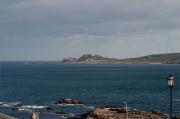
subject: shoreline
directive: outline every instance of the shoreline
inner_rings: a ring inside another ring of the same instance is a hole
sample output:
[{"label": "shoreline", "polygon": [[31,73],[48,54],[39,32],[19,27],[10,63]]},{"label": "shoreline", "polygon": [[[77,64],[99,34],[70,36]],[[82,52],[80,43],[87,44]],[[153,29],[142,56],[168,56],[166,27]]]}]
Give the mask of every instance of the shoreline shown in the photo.
[{"label": "shoreline", "polygon": [[[16,114],[24,112],[28,113],[30,115],[34,113],[35,112],[40,119],[44,117],[44,116],[48,116],[49,118],[46,119],[54,119],[53,117],[55,116],[59,118],[54,118],[57,119],[65,118],[68,119],[142,119],[168,119],[169,116],[163,112],[160,112],[162,111],[156,109],[151,111],[147,111],[139,109],[136,109],[132,107],[130,108],[126,106],[128,105],[111,105],[107,106],[107,105],[95,107],[91,107],[91,108],[80,100],[74,99],[65,98],[63,99],[57,100],[54,104],[50,104],[46,106],[40,105],[23,105],[23,104],[19,102],[9,103],[2,103],[1,106],[1,112],[2,110],[2,109],[9,110],[11,110],[11,113],[5,113],[4,115],[10,118],[1,118],[3,119],[17,119],[16,116],[15,116]],[[82,111],[78,113],[74,113],[67,111],[69,110],[63,111],[62,108],[76,108],[76,111],[80,110],[78,109],[82,110]],[[179,115],[175,115],[173,119],[180,119],[180,115],[178,114]],[[27,115],[22,118],[25,119],[26,119]],[[16,117],[12,117],[11,117],[12,116],[14,116]],[[10,115],[12,115],[11,116],[7,116]],[[58,111],[57,109],[58,107]],[[1,117],[1,113],[0,116]]]},{"label": "shoreline", "polygon": [[[160,112],[160,110],[153,110],[150,112],[134,109],[132,110],[126,110],[123,108],[95,108],[95,109],[86,113],[81,115],[77,115],[73,117],[67,119],[169,119],[169,115],[167,114],[163,114],[165,113]],[[173,115],[173,119],[180,119],[180,116],[179,115],[175,115],[174,117]]]}]

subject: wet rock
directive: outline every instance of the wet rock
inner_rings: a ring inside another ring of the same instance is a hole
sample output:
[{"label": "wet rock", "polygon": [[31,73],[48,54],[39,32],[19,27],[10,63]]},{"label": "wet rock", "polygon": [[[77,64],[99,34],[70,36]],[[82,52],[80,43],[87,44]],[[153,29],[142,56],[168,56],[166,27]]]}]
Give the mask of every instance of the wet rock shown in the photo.
[{"label": "wet rock", "polygon": [[66,99],[61,99],[56,101],[55,104],[85,104],[81,101],[76,99],[64,98]]},{"label": "wet rock", "polygon": [[180,119],[180,115],[175,115],[177,116],[172,117],[172,119]]},{"label": "wet rock", "polygon": [[18,102],[14,102],[16,103],[9,103],[9,108],[10,106],[12,110],[15,111],[22,107],[23,106],[22,103]]},{"label": "wet rock", "polygon": [[158,115],[162,115],[161,114],[160,110],[154,110],[153,109],[152,114]]},{"label": "wet rock", "polygon": [[18,103],[14,105],[14,107],[18,108],[24,105],[22,103]]},{"label": "wet rock", "polygon": [[75,117],[70,117],[67,119],[87,119],[82,117],[83,116],[73,116]]},{"label": "wet rock", "polygon": [[31,119],[39,119],[39,114],[36,112],[32,112]]},{"label": "wet rock", "polygon": [[54,113],[62,115],[65,114],[69,114],[63,111],[57,111],[55,112]]},{"label": "wet rock", "polygon": [[126,110],[124,109],[117,109],[117,113],[126,113]]},{"label": "wet rock", "polygon": [[17,111],[18,109],[19,108],[14,107],[10,109],[14,110],[12,111]]},{"label": "wet rock", "polygon": [[55,110],[51,107],[48,107],[45,109],[50,110]]}]

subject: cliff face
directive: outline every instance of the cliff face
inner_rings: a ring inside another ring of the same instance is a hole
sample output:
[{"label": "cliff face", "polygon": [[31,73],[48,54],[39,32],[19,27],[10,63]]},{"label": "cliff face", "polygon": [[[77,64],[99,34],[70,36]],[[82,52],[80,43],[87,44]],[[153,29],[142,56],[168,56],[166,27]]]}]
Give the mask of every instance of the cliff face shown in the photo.
[{"label": "cliff face", "polygon": [[77,59],[75,58],[70,57],[65,59],[64,58],[62,62],[65,63],[78,63],[93,64],[100,63],[104,63],[109,62],[107,61],[111,58],[106,58],[99,55],[85,54],[87,55],[84,55]]},{"label": "cliff face", "polygon": [[83,62],[90,61],[94,61],[104,60],[108,59],[99,55],[94,55],[94,56],[91,54],[87,54],[82,56],[78,59],[77,58],[77,62]]},{"label": "cliff face", "polygon": [[87,54],[82,56],[81,57],[77,59],[72,57],[67,58],[62,61],[64,63],[76,63],[93,64],[180,64],[180,53],[169,53],[167,54],[159,54],[151,55],[135,58],[123,59],[109,58],[98,55]]},{"label": "cliff face", "polygon": [[66,63],[76,63],[76,61],[77,59],[73,57],[69,57],[62,60],[64,61],[61,62]]}]

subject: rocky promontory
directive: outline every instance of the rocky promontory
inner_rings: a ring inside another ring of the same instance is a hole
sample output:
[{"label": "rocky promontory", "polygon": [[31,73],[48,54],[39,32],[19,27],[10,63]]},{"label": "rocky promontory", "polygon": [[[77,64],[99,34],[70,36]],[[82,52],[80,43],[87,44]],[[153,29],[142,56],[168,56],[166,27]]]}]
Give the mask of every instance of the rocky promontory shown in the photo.
[{"label": "rocky promontory", "polygon": [[[166,115],[162,113],[158,110],[156,110],[149,112],[142,111],[136,110],[130,110],[126,111],[123,109],[112,109],[108,108],[100,109],[102,108],[97,108],[92,111],[88,112],[88,113],[83,115],[77,116],[70,118],[71,119],[168,119],[167,115]],[[176,118],[174,119],[178,119],[180,118]]]},{"label": "rocky promontory", "polygon": [[84,105],[84,104],[81,100],[68,98],[63,98],[65,99],[60,99],[55,102],[55,104],[59,104],[68,105]]},{"label": "rocky promontory", "polygon": [[62,63],[73,64],[180,64],[180,53],[168,53],[166,54],[157,54],[149,55],[141,57],[133,58],[123,59],[111,58],[105,57],[98,55],[87,54],[83,55],[79,58],[70,57],[68,58],[63,59]]},{"label": "rocky promontory", "polygon": [[66,63],[80,63],[89,64],[104,63],[108,62],[110,59],[110,58],[103,57],[99,55],[98,55],[87,54],[83,55],[79,58],[70,57],[63,59],[63,61],[61,62]]}]

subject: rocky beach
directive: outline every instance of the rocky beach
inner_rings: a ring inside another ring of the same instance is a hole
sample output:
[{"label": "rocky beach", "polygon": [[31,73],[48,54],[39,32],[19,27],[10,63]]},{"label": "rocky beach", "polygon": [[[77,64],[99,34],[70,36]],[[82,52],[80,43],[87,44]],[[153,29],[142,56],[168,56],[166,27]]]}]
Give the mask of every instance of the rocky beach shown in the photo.
[{"label": "rocky beach", "polygon": [[[69,118],[70,119],[167,119],[169,118],[167,114],[164,114],[162,113],[158,110],[154,110],[150,112],[143,111],[134,109],[132,110],[127,110],[127,111],[121,108],[117,109],[107,108],[95,108],[94,110],[82,115],[76,116]],[[180,119],[180,116],[174,116],[173,119]]]},{"label": "rocky beach", "polygon": [[135,110],[127,111],[120,109],[115,110],[111,109],[106,109],[108,108],[103,109],[99,108],[96,108],[96,109],[83,115],[74,117],[70,119],[167,119],[167,116],[166,116],[159,111],[146,112],[144,111]]},{"label": "rocky beach", "polygon": [[[37,114],[37,117],[39,117],[43,119],[40,115],[41,115],[46,112],[47,113],[57,115],[57,117],[68,119],[167,119],[169,118],[168,114],[166,114],[162,112],[159,110],[145,111],[137,109],[127,107],[127,105],[121,106],[112,106],[96,107],[92,107],[90,108],[84,103],[80,100],[76,99],[64,98],[65,99],[60,99],[55,102],[54,104],[64,106],[62,107],[69,106],[69,107],[78,106],[83,110],[84,109],[84,113],[75,114],[73,115],[70,113],[64,111],[58,110],[52,105],[50,106],[38,106],[34,105],[30,106],[26,106],[18,102],[14,103],[4,103],[0,106],[8,107],[5,109],[10,109],[14,112],[17,112],[22,110],[27,111],[31,114]],[[2,113],[2,118],[0,114],[0,119],[10,119],[14,117],[5,116],[5,118]],[[172,118],[174,119],[180,119],[180,116],[177,116],[177,115]],[[35,110],[38,113],[34,113]],[[90,109],[86,110],[85,109],[89,108]],[[37,118],[33,118],[31,119],[35,119]]]}]

